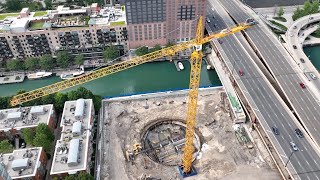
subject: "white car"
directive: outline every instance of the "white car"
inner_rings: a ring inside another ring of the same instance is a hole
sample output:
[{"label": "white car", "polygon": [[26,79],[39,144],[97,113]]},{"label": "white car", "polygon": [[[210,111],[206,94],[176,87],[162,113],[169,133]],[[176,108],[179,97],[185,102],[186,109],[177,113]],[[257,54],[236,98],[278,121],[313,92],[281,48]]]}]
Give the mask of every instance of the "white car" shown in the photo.
[{"label": "white car", "polygon": [[314,75],[316,74],[310,73],[310,77],[315,80],[318,78]]},{"label": "white car", "polygon": [[206,20],[209,24],[210,23],[210,19],[208,18],[206,18]]},{"label": "white car", "polygon": [[290,37],[293,37],[295,35],[291,34],[290,33]]}]

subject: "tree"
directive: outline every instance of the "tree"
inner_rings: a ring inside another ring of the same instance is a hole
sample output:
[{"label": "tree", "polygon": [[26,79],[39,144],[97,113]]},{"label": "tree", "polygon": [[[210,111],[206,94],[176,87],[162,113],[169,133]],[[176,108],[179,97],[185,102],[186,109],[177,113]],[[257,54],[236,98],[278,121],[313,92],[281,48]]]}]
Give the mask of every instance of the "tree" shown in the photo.
[{"label": "tree", "polygon": [[54,135],[52,131],[46,124],[42,123],[40,123],[36,128],[36,132],[35,136],[33,140],[33,145],[36,146],[43,147],[44,149],[44,150],[48,152],[51,148],[52,143],[54,140]]},{"label": "tree", "polygon": [[29,70],[33,70],[37,69],[39,64],[39,60],[36,58],[34,58],[30,57],[32,58],[27,58],[24,63],[25,64],[25,68]]},{"label": "tree", "polygon": [[299,7],[298,6],[296,10],[295,10],[293,15],[292,18],[294,21],[298,19],[299,19],[299,18],[304,16],[304,10]]},{"label": "tree", "polygon": [[76,56],[75,59],[75,64],[79,65],[83,65],[84,61],[84,56],[81,54],[80,54]]},{"label": "tree", "polygon": [[7,63],[7,68],[10,70],[23,70],[24,68],[23,64],[20,60],[16,59],[12,59],[14,60],[9,60]]},{"label": "tree", "polygon": [[55,64],[51,56],[52,55],[43,55],[40,59],[39,63],[41,68],[45,70],[49,70],[52,69],[55,65]]},{"label": "tree", "polygon": [[137,48],[135,52],[135,53],[137,56],[141,56],[146,54],[150,51],[148,51],[148,47],[144,46]]},{"label": "tree", "polygon": [[277,12],[278,17],[282,17],[284,13],[284,8],[282,7],[280,7],[278,13]]},{"label": "tree", "polygon": [[65,101],[69,100],[68,99],[68,98],[67,94],[61,93],[59,92],[55,94],[54,99],[54,103],[55,101],[54,105],[56,110],[58,111],[62,111],[62,110],[64,106]]},{"label": "tree", "polygon": [[79,174],[71,175],[66,176],[64,179],[65,180],[94,180],[94,177],[91,175],[85,172],[80,172]]},{"label": "tree", "polygon": [[156,45],[152,48],[148,51],[151,52],[157,51],[162,49],[160,45],[158,44]]},{"label": "tree", "polygon": [[68,92],[68,100],[76,100],[80,98],[88,99],[93,98],[93,96],[92,92],[83,87],[80,87],[75,90],[71,91]]},{"label": "tree", "polygon": [[41,99],[42,104],[53,104],[54,102],[54,94],[48,94],[50,95],[43,96]]},{"label": "tree", "polygon": [[68,52],[64,51],[60,51],[59,53],[58,51],[57,58],[57,65],[63,68],[69,67],[68,66],[73,64],[72,62],[72,58],[70,56]]},{"label": "tree", "polygon": [[119,57],[119,53],[118,49],[114,46],[110,46],[106,48],[103,53],[104,58],[108,61],[112,60],[118,57]]},{"label": "tree", "polygon": [[312,3],[311,5],[310,1],[305,1],[303,9],[304,13],[303,11],[303,16],[308,15],[312,13]]},{"label": "tree", "polygon": [[30,145],[33,145],[33,141],[35,133],[34,129],[30,128],[23,128],[22,131],[22,136],[26,143]]},{"label": "tree", "polygon": [[319,11],[319,1],[318,0],[314,0],[312,3],[312,13],[318,13]]},{"label": "tree", "polygon": [[21,10],[22,6],[21,1],[19,0],[7,0],[5,4],[5,7],[10,11],[17,11]]},{"label": "tree", "polygon": [[46,5],[46,9],[51,10],[52,8],[52,0],[46,0],[44,1]]},{"label": "tree", "polygon": [[9,102],[11,98],[7,96],[5,97],[0,97],[0,109],[5,109],[9,108],[10,104],[9,106]]},{"label": "tree", "polygon": [[93,100],[94,107],[97,112],[101,107],[101,103],[102,99],[101,96],[97,95],[94,95]]},{"label": "tree", "polygon": [[7,140],[4,140],[0,142],[0,153],[11,153],[13,151],[13,147],[11,143]]}]

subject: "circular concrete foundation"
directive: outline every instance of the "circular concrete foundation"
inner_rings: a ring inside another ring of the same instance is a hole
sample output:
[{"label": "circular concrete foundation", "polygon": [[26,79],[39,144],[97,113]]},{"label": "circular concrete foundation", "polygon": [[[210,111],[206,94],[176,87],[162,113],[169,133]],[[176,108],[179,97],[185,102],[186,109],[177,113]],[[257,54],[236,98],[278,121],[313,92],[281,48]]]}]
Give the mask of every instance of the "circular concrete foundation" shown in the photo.
[{"label": "circular concrete foundation", "polygon": [[[144,127],[142,134],[141,143],[143,147],[143,151],[149,158],[155,162],[165,165],[172,166],[180,165],[182,161],[183,149],[185,140],[185,136],[186,126],[183,120],[162,119],[158,119],[153,121]],[[194,159],[199,152],[201,145],[200,139],[197,131],[194,137],[194,143],[195,151],[193,155]]]}]

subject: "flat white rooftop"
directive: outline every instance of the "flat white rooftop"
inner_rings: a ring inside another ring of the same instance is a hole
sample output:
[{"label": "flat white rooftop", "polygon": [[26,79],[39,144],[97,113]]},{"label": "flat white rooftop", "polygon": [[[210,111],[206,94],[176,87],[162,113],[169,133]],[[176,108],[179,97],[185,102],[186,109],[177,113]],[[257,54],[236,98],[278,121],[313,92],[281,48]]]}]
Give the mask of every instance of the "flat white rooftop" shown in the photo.
[{"label": "flat white rooftop", "polygon": [[8,109],[0,110],[0,131],[8,131],[13,128],[19,130],[25,128],[36,127],[39,123],[43,123],[48,124],[51,116],[53,112],[53,107],[52,103],[47,105],[36,106],[28,107],[24,107]]},{"label": "flat white rooftop", "polygon": [[39,166],[40,161],[39,161],[42,150],[42,147],[33,147],[35,148],[30,148],[15,150],[11,153],[5,154],[0,155],[0,162],[5,168],[8,173],[12,179],[21,179],[30,177],[30,178],[36,175],[36,171]]},{"label": "flat white rooftop", "polygon": [[62,127],[61,138],[57,141],[50,173],[51,175],[56,174],[66,173],[73,174],[79,171],[82,171],[87,169],[88,155],[88,151],[90,144],[91,125],[92,125],[91,119],[92,113],[93,104],[91,99],[79,99],[76,101],[69,101],[65,102],[64,108],[63,112],[60,126]]}]

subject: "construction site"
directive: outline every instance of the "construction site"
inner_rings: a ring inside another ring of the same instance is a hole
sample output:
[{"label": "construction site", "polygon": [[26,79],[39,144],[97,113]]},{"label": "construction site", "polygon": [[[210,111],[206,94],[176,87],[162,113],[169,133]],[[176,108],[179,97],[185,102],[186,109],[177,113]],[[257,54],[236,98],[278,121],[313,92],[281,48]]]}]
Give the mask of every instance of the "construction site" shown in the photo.
[{"label": "construction site", "polygon": [[[103,121],[102,153],[100,179],[111,180],[137,180],[168,180],[183,179],[181,176],[177,167],[181,164],[185,141],[188,91],[176,91],[169,92],[139,95],[107,99],[103,101]],[[247,180],[262,179],[275,180],[281,178],[270,157],[255,131],[251,131],[250,124],[234,124],[228,101],[223,88],[208,88],[199,90],[199,95],[197,113],[197,119],[193,143],[194,147],[193,158],[193,166],[197,172],[197,175],[186,178],[192,180],[206,180],[218,179],[225,180],[229,179],[238,180],[246,179]]]}]

